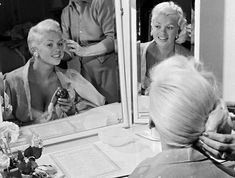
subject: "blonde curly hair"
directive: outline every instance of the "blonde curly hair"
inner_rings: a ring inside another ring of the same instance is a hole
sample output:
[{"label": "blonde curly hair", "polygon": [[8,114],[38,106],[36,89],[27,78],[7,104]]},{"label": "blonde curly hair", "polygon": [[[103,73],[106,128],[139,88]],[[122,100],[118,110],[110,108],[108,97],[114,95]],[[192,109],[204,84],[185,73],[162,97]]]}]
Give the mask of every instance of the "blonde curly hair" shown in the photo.
[{"label": "blonde curly hair", "polygon": [[178,19],[178,24],[180,31],[178,35],[178,38],[176,39],[176,43],[180,44],[185,42],[187,38],[188,34],[187,33],[186,26],[187,28],[187,21],[184,15],[182,8],[178,5],[171,1],[167,2],[163,2],[156,5],[153,9],[151,15],[152,13],[151,20],[151,26],[153,26],[153,22],[156,17],[161,13],[166,14],[173,14],[177,15]]}]

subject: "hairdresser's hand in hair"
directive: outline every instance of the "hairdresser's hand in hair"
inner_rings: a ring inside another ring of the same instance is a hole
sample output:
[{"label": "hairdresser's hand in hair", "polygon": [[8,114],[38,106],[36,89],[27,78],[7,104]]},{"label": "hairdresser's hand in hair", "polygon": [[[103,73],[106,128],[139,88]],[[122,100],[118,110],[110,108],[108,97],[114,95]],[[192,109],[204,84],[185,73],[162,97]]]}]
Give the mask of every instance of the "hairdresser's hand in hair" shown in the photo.
[{"label": "hairdresser's hand in hair", "polygon": [[[230,135],[231,131],[231,124],[228,122],[232,120],[231,119],[229,113],[225,104],[222,100],[220,100],[217,105],[215,109],[211,112],[207,121],[205,130],[206,132],[199,138],[202,144],[202,148],[210,155],[211,155],[216,158],[220,159],[224,159],[231,160],[235,159],[235,135]],[[224,134],[219,134],[219,133],[223,133]]]},{"label": "hairdresser's hand in hair", "polygon": [[69,52],[72,53],[76,54],[77,56],[84,57],[88,56],[89,50],[88,52],[87,47],[83,47],[81,46],[76,42],[72,40],[66,40],[66,45],[68,49]]},{"label": "hairdresser's hand in hair", "polygon": [[207,132],[215,132],[228,134],[231,133],[231,126],[229,124],[229,113],[225,104],[222,100],[220,100],[217,105],[215,109],[211,112],[208,119],[206,123],[205,130]]},{"label": "hairdresser's hand in hair", "polygon": [[201,141],[203,142],[202,147],[206,153],[218,159],[233,160],[234,162],[235,158],[235,135],[233,134],[220,134],[212,132],[206,132],[200,138]]}]

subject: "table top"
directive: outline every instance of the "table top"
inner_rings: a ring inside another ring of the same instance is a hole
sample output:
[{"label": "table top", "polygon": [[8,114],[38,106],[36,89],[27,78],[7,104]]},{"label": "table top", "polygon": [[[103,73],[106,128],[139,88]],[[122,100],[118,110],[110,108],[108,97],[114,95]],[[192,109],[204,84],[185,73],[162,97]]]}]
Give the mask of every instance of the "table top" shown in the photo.
[{"label": "table top", "polygon": [[55,166],[58,170],[58,177],[76,178],[79,173],[79,178],[99,178],[122,177],[126,175],[129,175],[140,162],[147,158],[155,155],[161,151],[161,145],[159,140],[151,140],[146,133],[151,132],[146,125],[135,125],[128,129],[120,128],[116,128],[116,133],[114,128],[108,129],[102,131],[103,134],[110,134],[106,137],[114,138],[118,141],[119,139],[119,143],[113,142],[103,138],[107,138],[99,136],[102,134],[94,136],[76,140],[66,142],[45,147],[42,157],[38,160],[38,164],[50,164]]}]

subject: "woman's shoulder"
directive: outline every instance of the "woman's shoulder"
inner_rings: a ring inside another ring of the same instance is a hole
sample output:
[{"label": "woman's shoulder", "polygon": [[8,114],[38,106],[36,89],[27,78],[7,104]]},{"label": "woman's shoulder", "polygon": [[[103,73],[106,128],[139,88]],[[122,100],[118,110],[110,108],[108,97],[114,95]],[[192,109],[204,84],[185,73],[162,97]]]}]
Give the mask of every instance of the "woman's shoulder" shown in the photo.
[{"label": "woman's shoulder", "polygon": [[188,57],[189,56],[193,56],[192,52],[188,49],[183,46],[184,45],[176,44],[175,46],[176,54],[182,55]]},{"label": "woman's shoulder", "polygon": [[4,74],[4,78],[8,79],[15,78],[24,78],[22,77],[23,75],[24,66],[23,66],[21,67],[20,67],[10,72]]},{"label": "woman's shoulder", "polygon": [[144,43],[138,42],[137,43],[137,51],[139,51],[141,55],[144,55],[144,57],[148,48],[154,41],[149,41],[147,42],[142,42]]},{"label": "woman's shoulder", "polygon": [[150,41],[146,42],[140,43],[140,47],[143,48],[144,48],[148,47],[151,43],[152,45],[153,41]]}]

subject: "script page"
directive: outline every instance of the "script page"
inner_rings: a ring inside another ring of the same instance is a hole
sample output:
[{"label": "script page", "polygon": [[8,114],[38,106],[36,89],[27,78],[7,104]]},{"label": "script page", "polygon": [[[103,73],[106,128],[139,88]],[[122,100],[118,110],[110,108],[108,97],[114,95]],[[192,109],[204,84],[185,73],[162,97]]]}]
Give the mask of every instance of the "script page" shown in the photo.
[{"label": "script page", "polygon": [[120,168],[100,150],[97,147],[93,145],[89,145],[89,146],[73,148],[73,149],[62,152],[55,153],[51,155],[52,158],[60,168],[66,176],[68,178],[73,178],[77,177],[82,178],[98,178],[119,170]]}]

